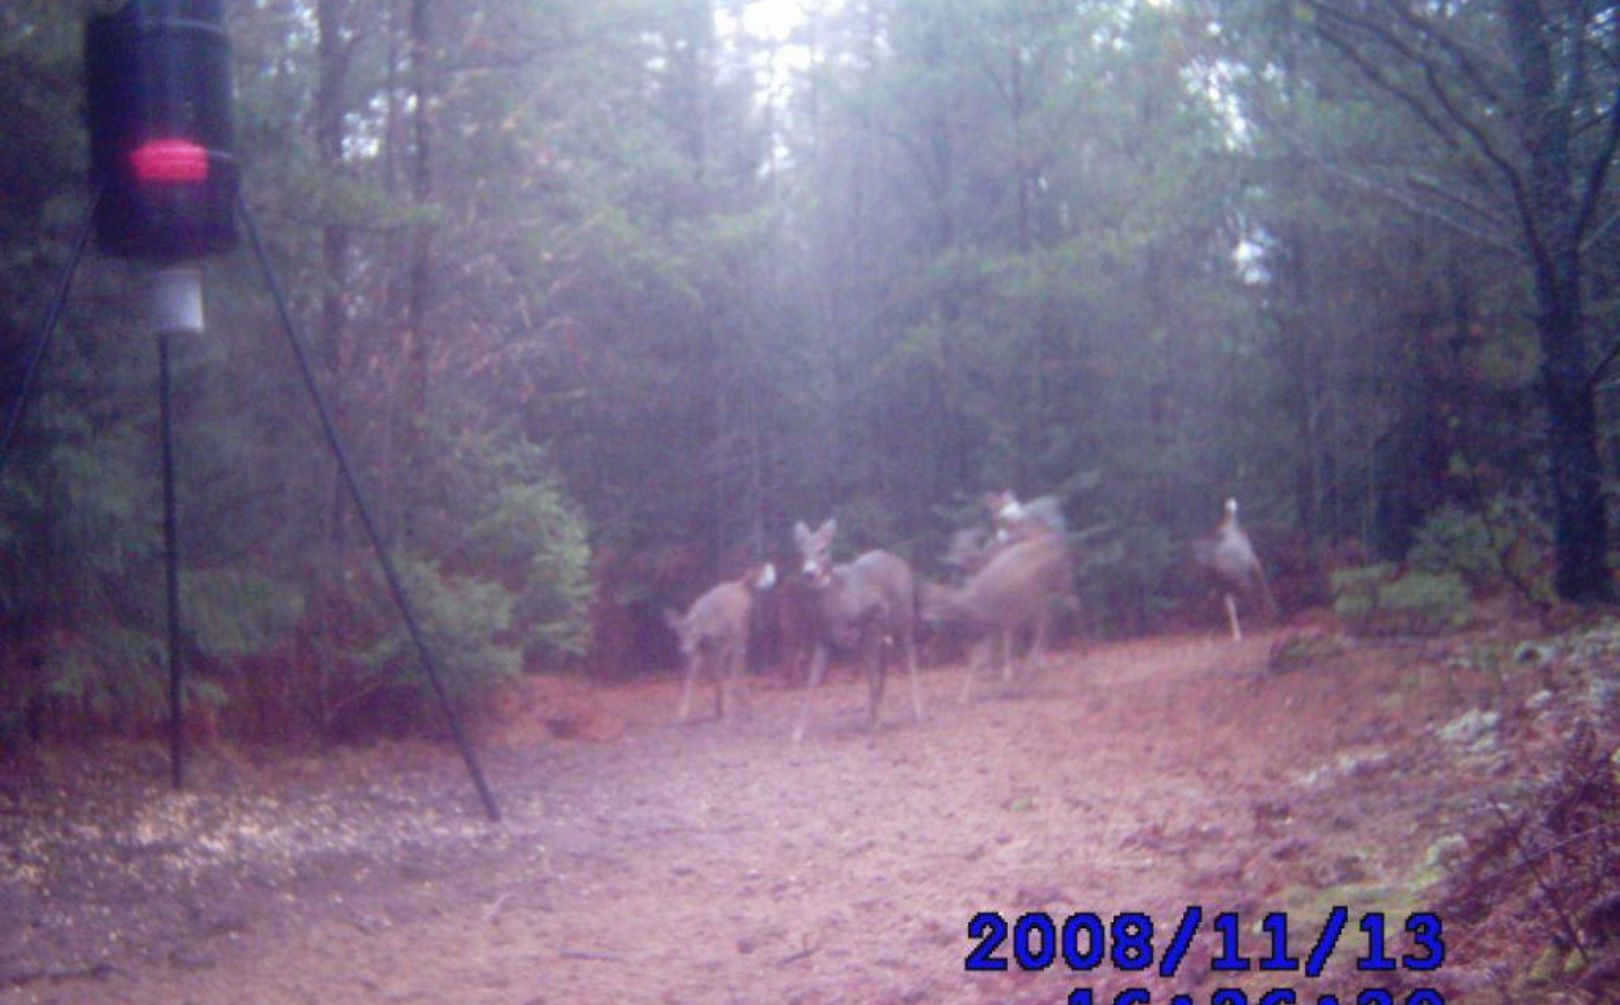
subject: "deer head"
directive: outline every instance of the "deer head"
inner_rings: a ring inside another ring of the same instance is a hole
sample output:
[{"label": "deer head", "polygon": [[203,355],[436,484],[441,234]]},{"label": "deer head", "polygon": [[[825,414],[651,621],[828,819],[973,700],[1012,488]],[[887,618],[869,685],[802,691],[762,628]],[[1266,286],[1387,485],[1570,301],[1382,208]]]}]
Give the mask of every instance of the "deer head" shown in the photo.
[{"label": "deer head", "polygon": [[828,519],[819,529],[812,532],[804,522],[795,523],[794,538],[803,560],[802,575],[812,586],[821,587],[827,584],[832,575],[831,545],[836,533],[836,517]]}]

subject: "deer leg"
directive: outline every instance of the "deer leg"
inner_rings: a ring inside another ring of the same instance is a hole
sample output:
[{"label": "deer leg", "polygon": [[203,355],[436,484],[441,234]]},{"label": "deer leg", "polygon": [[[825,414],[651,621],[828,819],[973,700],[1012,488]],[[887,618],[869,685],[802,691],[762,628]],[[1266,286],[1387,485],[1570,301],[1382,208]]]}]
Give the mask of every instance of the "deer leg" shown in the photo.
[{"label": "deer leg", "polygon": [[875,728],[879,720],[879,709],[885,684],[887,642],[879,636],[869,646],[866,660],[869,688],[869,704],[868,729]]},{"label": "deer leg", "polygon": [[1034,668],[1034,672],[1044,671],[1046,646],[1052,619],[1052,613],[1050,605],[1045,605],[1040,612],[1035,623],[1028,659]]},{"label": "deer leg", "polygon": [[736,655],[728,678],[730,689],[730,703],[737,715],[751,715],[749,693],[748,654],[745,646]]},{"label": "deer leg", "polygon": [[695,655],[688,659],[682,700],[678,712],[678,720],[681,724],[686,722],[689,714],[695,678],[698,671],[699,658]]},{"label": "deer leg", "polygon": [[813,693],[818,686],[826,669],[827,653],[825,644],[818,640],[812,655],[803,709],[800,720],[793,734],[793,742],[797,744],[802,743],[809,719]]},{"label": "deer leg", "polygon": [[1231,634],[1234,641],[1241,641],[1243,637],[1238,617],[1235,598],[1229,593],[1225,593],[1223,598],[1230,625]]},{"label": "deer leg", "polygon": [[916,655],[916,642],[914,632],[908,632],[903,636],[903,640],[910,676],[915,720],[920,722],[923,717],[920,689],[919,674]]},{"label": "deer leg", "polygon": [[715,676],[715,717],[717,721],[725,718],[727,703],[727,691],[731,684],[732,663],[730,653],[722,652],[712,668]]},{"label": "deer leg", "polygon": [[960,699],[963,704],[967,701],[974,678],[984,663],[986,656],[993,641],[988,635],[975,641],[969,657]]}]

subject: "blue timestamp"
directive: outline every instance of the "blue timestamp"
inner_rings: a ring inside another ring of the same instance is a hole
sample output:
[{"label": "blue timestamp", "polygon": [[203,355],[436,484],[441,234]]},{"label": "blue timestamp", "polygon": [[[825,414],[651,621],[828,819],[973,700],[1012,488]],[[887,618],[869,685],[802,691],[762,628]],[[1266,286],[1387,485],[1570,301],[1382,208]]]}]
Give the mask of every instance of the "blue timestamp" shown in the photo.
[{"label": "blue timestamp", "polygon": [[[1352,953],[1354,970],[1374,981],[1379,974],[1438,972],[1446,959],[1442,919],[1432,911],[1407,914],[1396,936],[1384,912],[1366,912],[1353,919],[1347,907],[1333,906],[1319,928],[1314,927],[1298,940],[1287,913],[1268,913],[1258,922],[1259,945],[1245,948],[1240,914],[1229,911],[1209,915],[1199,906],[1188,906],[1173,927],[1158,925],[1146,912],[1121,912],[1106,920],[1095,912],[1076,912],[1059,921],[1046,912],[1024,913],[1010,923],[999,912],[979,912],[968,922],[967,935],[975,944],[963,962],[968,972],[1038,971],[1060,966],[1078,974],[1110,969],[1123,973],[1170,980],[1186,966],[1206,967],[1217,975],[1257,974],[1261,976],[1295,974],[1307,979],[1320,978],[1336,953]],[[1210,1005],[1445,1005],[1440,991],[1424,987],[1399,993],[1368,986],[1350,998],[1331,993],[1303,994],[1291,987],[1275,987],[1254,997],[1237,988],[1219,988],[1208,995]],[[1154,1005],[1155,998],[1146,987],[1131,987],[1103,1000],[1090,988],[1075,988],[1068,1000],[1069,1005]],[[1173,1005],[1204,1005],[1183,992],[1158,999]]]}]

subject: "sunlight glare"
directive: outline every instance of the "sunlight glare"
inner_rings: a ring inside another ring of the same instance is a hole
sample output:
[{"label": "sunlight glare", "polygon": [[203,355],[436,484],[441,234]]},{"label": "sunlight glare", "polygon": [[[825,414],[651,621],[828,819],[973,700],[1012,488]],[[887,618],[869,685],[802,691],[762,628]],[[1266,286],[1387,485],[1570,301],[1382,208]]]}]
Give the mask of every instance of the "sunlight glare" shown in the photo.
[{"label": "sunlight glare", "polygon": [[751,0],[744,9],[742,17],[743,28],[751,35],[779,42],[786,40],[795,28],[804,23],[807,17],[805,8],[809,0]]}]

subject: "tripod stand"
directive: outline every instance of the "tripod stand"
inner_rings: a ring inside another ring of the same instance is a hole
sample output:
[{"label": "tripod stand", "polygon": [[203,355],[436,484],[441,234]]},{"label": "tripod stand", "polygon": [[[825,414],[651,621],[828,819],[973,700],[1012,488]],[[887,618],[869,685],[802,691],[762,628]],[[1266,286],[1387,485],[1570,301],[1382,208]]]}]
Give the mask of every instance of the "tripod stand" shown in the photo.
[{"label": "tripod stand", "polygon": [[[275,304],[281,326],[291,345],[301,376],[314,404],[324,433],[401,617],[489,820],[500,821],[500,811],[444,685],[443,680],[381,535],[326,400],[315,379],[305,339],[293,318],[283,286],[270,260],[246,199],[237,195],[236,207]],[[178,523],[174,481],[170,362],[170,340],[173,334],[202,331],[201,286],[195,269],[160,270],[153,278],[153,325],[159,348],[159,384],[164,514],[164,541],[171,784],[181,789],[184,779],[183,699],[179,599]],[[29,352],[18,391],[0,435],[0,476],[4,468],[41,365],[64,308],[103,194],[99,186],[72,244],[43,323]]]}]

